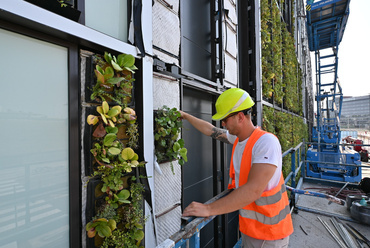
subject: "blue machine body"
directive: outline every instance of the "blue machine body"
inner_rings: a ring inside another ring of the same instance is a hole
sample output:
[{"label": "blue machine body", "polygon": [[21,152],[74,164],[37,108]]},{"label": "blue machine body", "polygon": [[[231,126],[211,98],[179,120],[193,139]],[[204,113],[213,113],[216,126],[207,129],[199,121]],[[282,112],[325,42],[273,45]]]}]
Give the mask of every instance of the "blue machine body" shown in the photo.
[{"label": "blue machine body", "polygon": [[307,166],[307,176],[316,178],[332,180],[338,181],[353,182],[361,182],[361,167],[352,166],[348,166],[349,164],[354,165],[361,165],[360,154],[354,150],[350,150],[346,153],[328,152],[317,152],[317,150],[309,149],[306,156],[308,161]]},{"label": "blue machine body", "polygon": [[357,182],[361,181],[361,168],[355,165],[361,165],[360,156],[356,151],[341,148],[341,139],[340,120],[343,97],[342,90],[338,77],[338,55],[339,45],[342,39],[345,29],[349,14],[349,6],[350,0],[323,0],[319,1],[307,0],[306,10],[307,18],[306,22],[309,44],[309,50],[315,52],[316,86],[316,125],[312,131],[312,139],[313,145],[307,150],[306,166],[307,176],[318,178],[329,179],[338,181]]}]

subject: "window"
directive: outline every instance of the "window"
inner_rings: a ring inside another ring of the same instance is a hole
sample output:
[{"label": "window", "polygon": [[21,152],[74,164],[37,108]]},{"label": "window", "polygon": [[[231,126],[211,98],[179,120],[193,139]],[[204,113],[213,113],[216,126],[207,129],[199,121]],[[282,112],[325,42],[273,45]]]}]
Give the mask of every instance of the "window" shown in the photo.
[{"label": "window", "polygon": [[109,3],[104,1],[98,0],[89,0],[85,2],[85,25],[89,27],[123,41],[127,42],[128,38],[128,5],[127,0],[109,0]]},{"label": "window", "polygon": [[0,49],[3,58],[0,63],[2,78],[1,85],[8,90],[0,90],[0,126],[2,130],[0,134],[0,173],[2,179],[0,183],[0,247],[27,247],[31,248],[54,247],[69,247],[69,171],[68,76],[68,48],[56,45],[0,29],[0,38],[2,42]]}]

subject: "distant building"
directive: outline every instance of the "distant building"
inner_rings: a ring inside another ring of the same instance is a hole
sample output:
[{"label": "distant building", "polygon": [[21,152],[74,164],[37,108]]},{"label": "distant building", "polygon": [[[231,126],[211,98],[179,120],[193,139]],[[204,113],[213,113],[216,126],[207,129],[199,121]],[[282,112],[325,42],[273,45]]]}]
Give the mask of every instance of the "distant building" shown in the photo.
[{"label": "distant building", "polygon": [[370,129],[370,95],[365,96],[351,97],[344,97],[343,99],[341,115],[340,122],[341,128],[362,129]]}]

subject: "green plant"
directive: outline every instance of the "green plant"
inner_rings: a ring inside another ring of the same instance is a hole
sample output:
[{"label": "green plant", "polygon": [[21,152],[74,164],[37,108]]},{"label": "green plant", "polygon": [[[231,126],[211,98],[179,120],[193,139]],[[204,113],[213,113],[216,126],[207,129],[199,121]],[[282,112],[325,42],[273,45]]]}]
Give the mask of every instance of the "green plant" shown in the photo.
[{"label": "green plant", "polygon": [[138,155],[130,148],[124,148],[118,156],[120,162],[111,163],[111,166],[107,166],[105,165],[96,167],[98,168],[94,172],[94,176],[100,176],[103,182],[103,187],[102,185],[101,191],[107,193],[108,195],[107,201],[110,200],[114,203],[118,200],[117,197],[116,192],[123,188],[123,182],[121,178],[127,173],[131,172],[133,168],[140,166],[144,166],[146,162],[138,162]]},{"label": "green plant", "polygon": [[[97,107],[96,109],[104,123],[107,125],[109,124],[111,127],[115,127],[114,123],[117,122],[117,116],[121,113],[122,107],[120,106],[115,106],[110,109],[109,106],[109,104],[105,101],[103,101],[102,105]],[[94,115],[89,115],[87,121],[88,124],[90,125],[94,125],[98,123],[99,119],[99,117]]]},{"label": "green plant", "polygon": [[159,162],[178,160],[180,165],[183,165],[187,160],[187,150],[184,146],[184,139],[178,139],[182,126],[181,113],[175,108],[171,108],[164,106],[156,112],[155,115],[155,128],[154,132],[155,142],[155,154]]},{"label": "green plant", "polygon": [[[132,234],[131,232],[126,232],[122,230],[116,229],[118,230],[113,231],[112,236],[104,240],[104,242],[101,247],[104,248],[116,247],[135,248],[144,248],[144,246],[140,246],[141,240],[137,240],[136,239]],[[137,237],[137,239],[139,239],[142,237]]]},{"label": "green plant", "polygon": [[112,235],[112,231],[116,229],[116,221],[112,219],[101,218],[90,221],[86,226],[86,229],[88,237],[92,238],[93,236],[94,238],[97,232],[99,236],[103,238],[108,237]]},{"label": "green plant", "polygon": [[128,127],[126,131],[126,132],[129,137],[128,146],[134,148],[138,148],[139,137],[138,130],[138,125],[135,123],[131,123]]},{"label": "green plant", "polygon": [[99,116],[93,115],[89,115],[87,118],[87,123],[90,125],[95,125],[99,122],[100,118],[106,125],[112,126],[110,127],[115,127],[115,123],[121,124],[124,123],[135,123],[136,119],[137,119],[135,111],[132,108],[126,107],[123,110],[124,112],[122,113],[122,107],[120,106],[113,106],[111,109],[106,101],[103,101],[101,106],[97,106],[96,111],[101,115]]},{"label": "green plant", "polygon": [[67,7],[68,5],[63,1],[65,0],[58,0],[59,4],[60,2],[61,7]]},{"label": "green plant", "polygon": [[127,107],[122,110],[121,106],[114,106],[110,108],[108,103],[104,101],[101,106],[97,106],[96,110],[100,115],[89,115],[86,122],[90,125],[98,125],[93,134],[93,136],[97,138],[91,151],[98,165],[95,169],[93,175],[101,178],[103,184],[101,191],[108,194],[106,201],[113,206],[117,208],[120,203],[126,203],[128,196],[126,191],[121,191],[123,188],[123,182],[121,178],[127,173],[132,172],[132,169],[140,166],[144,166],[146,162],[138,162],[139,157],[132,148],[123,146],[125,145],[117,138],[118,129],[115,125],[124,123],[131,124],[135,124],[136,118],[136,114],[134,110]]},{"label": "green plant", "polygon": [[115,208],[108,204],[103,204],[98,208],[97,215],[92,220],[101,218],[112,219],[116,221],[116,223],[119,223],[121,220],[121,218],[118,214],[117,216],[116,208]]},{"label": "green plant", "polygon": [[124,204],[117,212],[121,219],[118,226],[122,227],[114,231],[113,231],[111,236],[105,239],[102,245],[103,248],[114,247],[131,247],[135,248],[144,247],[140,245],[140,244],[144,237],[143,226],[146,220],[143,215],[142,207],[141,206],[143,197],[142,196],[144,189],[143,185],[139,183],[133,183],[130,188],[131,198],[131,202],[128,204]]},{"label": "green plant", "polygon": [[262,90],[263,96],[267,99],[272,99],[273,93],[273,80],[275,77],[272,66],[272,59],[273,61],[272,54],[272,23],[271,12],[269,2],[269,0],[261,0],[261,35],[262,57],[261,61],[262,67]]},{"label": "green plant", "polygon": [[117,56],[117,58],[106,52],[105,51],[104,57],[107,63],[112,65],[113,67],[116,71],[120,71],[127,70],[133,72],[131,73],[136,73],[133,71],[138,69],[137,68],[135,65],[135,58],[131,55],[125,54],[121,54]]},{"label": "green plant", "polygon": [[[294,44],[294,25],[290,26],[292,32],[289,32],[286,24],[282,18],[281,8],[279,8],[280,2],[265,0],[261,0],[261,35],[262,57],[261,61],[262,67],[262,96],[271,103],[280,105],[286,109],[295,113],[302,114],[302,100],[301,91],[302,85],[301,74]],[[294,23],[294,9],[291,9],[291,23]]]},{"label": "green plant", "polygon": [[[144,237],[143,227],[145,220],[143,216],[142,203],[144,186],[136,182],[136,178],[130,174],[134,168],[144,166],[146,162],[139,162],[139,156],[133,149],[138,148],[138,126],[136,122],[136,112],[126,105],[130,100],[133,80],[132,75],[137,68],[134,64],[135,60],[133,56],[122,54],[115,57],[106,52],[103,57],[98,55],[94,57],[96,82],[91,95],[91,99],[102,103],[96,109],[97,114],[92,114],[87,117],[87,124],[93,126],[93,146],[90,151],[93,155],[96,162],[93,170],[93,176],[102,180],[95,189],[95,193],[101,191],[105,201],[96,201],[97,213],[86,226],[87,236],[93,238],[96,246],[111,248],[116,247],[139,247]],[[110,108],[107,101],[113,101],[119,104]]]},{"label": "green plant", "polygon": [[107,196],[105,199],[109,205],[110,205],[114,208],[118,208],[119,204],[129,203],[131,202],[127,199],[130,197],[130,191],[129,191],[125,189],[120,191],[118,192],[120,193],[113,193],[113,197],[111,197]]},{"label": "green plant", "polygon": [[[93,137],[97,138],[97,142],[95,142],[94,147],[90,150],[95,159],[100,166],[105,166],[111,168],[116,164],[125,162],[122,156],[121,152],[123,151],[124,145],[117,137],[118,129],[117,124],[121,124],[134,125],[134,131],[130,131],[132,135],[136,129],[137,132],[137,127],[135,124],[136,118],[136,114],[134,110],[127,107],[122,110],[121,106],[114,106],[110,108],[108,103],[104,101],[101,106],[97,106],[96,111],[101,115],[92,115],[92,114],[87,117],[87,123],[90,125],[98,125],[93,134]],[[131,163],[130,166],[136,167],[136,163]],[[126,166],[128,171],[129,169],[126,164],[122,166]]]},{"label": "green plant", "polygon": [[135,65],[135,59],[132,55],[126,54],[121,54],[116,57],[111,55],[110,53],[105,52],[104,56],[98,55],[94,56],[95,69],[96,83],[92,89],[93,93],[90,95],[91,100],[104,101],[113,101],[122,106],[126,107],[128,103],[132,96],[131,91],[133,86],[132,84],[134,80],[132,77],[132,75],[137,68]]},{"label": "green plant", "polygon": [[[268,131],[276,135],[280,142],[282,148],[282,152],[284,152],[290,148],[298,145],[303,139],[307,140],[308,136],[308,129],[307,124],[305,124],[302,118],[286,113],[279,111],[267,106],[263,106],[263,122],[262,126],[264,130]],[[286,155],[283,159],[283,174],[285,178],[291,171],[291,157]]]}]

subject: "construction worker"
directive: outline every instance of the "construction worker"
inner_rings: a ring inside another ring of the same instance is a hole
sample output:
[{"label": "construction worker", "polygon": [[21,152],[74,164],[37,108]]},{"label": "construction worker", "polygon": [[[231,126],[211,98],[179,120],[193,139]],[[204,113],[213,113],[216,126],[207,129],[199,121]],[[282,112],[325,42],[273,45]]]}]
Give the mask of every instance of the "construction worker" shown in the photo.
[{"label": "construction worker", "polygon": [[212,120],[221,120],[223,126],[227,130],[218,128],[207,122],[182,111],[181,116],[201,132],[208,136],[233,145],[232,157],[230,167],[230,178],[229,189],[234,189],[230,194],[210,204],[205,204],[194,202],[184,209],[183,216],[191,216],[206,217],[228,213],[239,210],[239,228],[242,237],[243,247],[288,247],[289,235],[293,233],[293,227],[290,212],[289,204],[282,173],[282,155],[280,143],[276,136],[253,125],[251,118],[251,108],[254,104],[249,94],[244,90],[237,88],[231,88],[222,93],[218,98],[215,105],[217,113],[212,116]]}]

